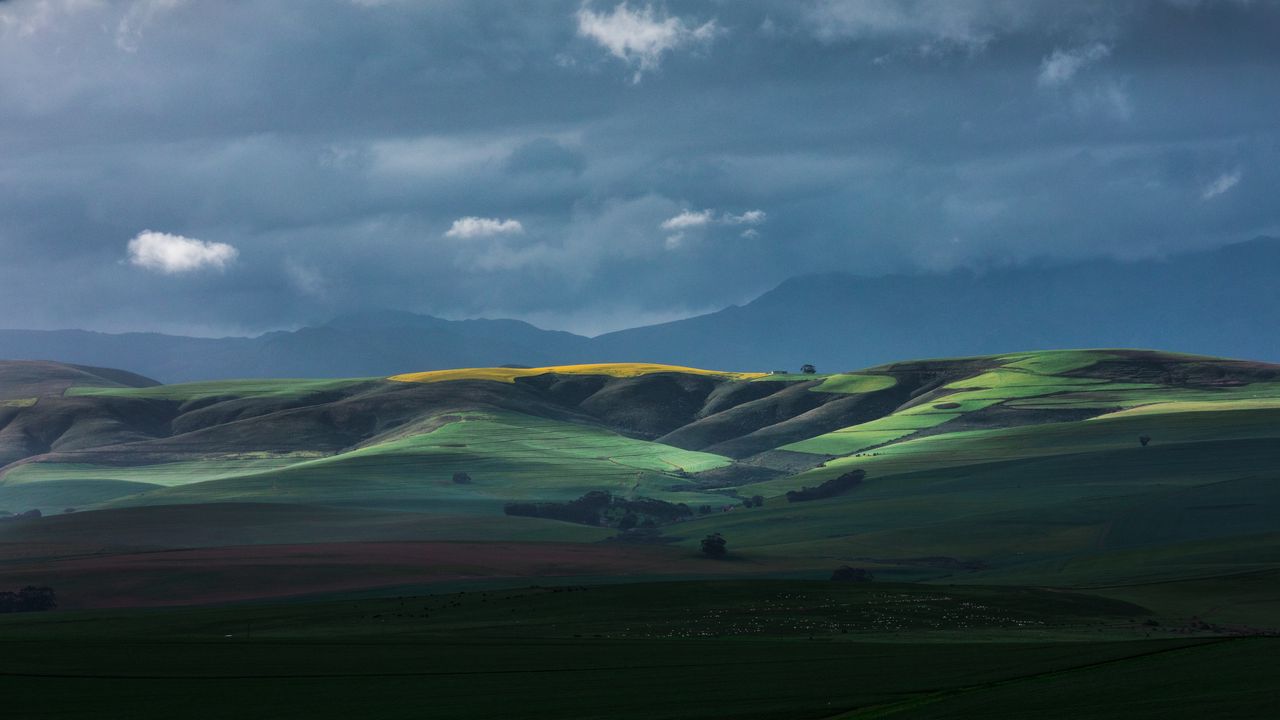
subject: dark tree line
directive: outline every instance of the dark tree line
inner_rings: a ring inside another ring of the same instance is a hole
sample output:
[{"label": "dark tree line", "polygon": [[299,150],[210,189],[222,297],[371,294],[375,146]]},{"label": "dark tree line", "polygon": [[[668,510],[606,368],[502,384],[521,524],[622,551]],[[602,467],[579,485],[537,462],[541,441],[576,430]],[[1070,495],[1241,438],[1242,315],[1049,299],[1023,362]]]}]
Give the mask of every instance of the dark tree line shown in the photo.
[{"label": "dark tree line", "polygon": [[869,582],[874,580],[874,576],[871,571],[863,568],[856,568],[846,565],[837,568],[832,574],[830,580],[840,582]]},{"label": "dark tree line", "polygon": [[53,610],[57,605],[54,591],[48,587],[27,586],[15,592],[0,592],[0,613],[31,612]]},{"label": "dark tree line", "polygon": [[587,525],[614,527],[625,530],[638,527],[648,528],[689,518],[694,514],[687,505],[670,503],[650,498],[639,498],[632,500],[614,497],[607,491],[591,491],[574,500],[562,503],[548,502],[508,503],[503,507],[506,515],[547,518]]},{"label": "dark tree line", "polygon": [[826,481],[816,487],[805,487],[800,490],[787,491],[786,496],[789,502],[796,502],[818,500],[834,497],[845,493],[860,485],[865,477],[865,471],[859,469],[851,471],[840,476]]}]

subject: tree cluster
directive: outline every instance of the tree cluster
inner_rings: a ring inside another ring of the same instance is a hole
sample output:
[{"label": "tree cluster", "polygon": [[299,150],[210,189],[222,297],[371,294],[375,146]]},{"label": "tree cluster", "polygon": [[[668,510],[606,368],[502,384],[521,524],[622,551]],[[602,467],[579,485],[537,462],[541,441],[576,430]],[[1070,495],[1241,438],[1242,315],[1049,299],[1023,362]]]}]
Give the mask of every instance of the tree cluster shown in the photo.
[{"label": "tree cluster", "polygon": [[614,527],[624,530],[635,528],[649,528],[686,519],[694,514],[686,504],[675,504],[649,498],[639,498],[631,500],[615,497],[605,491],[591,491],[576,499],[565,503],[545,502],[523,503],[509,503],[504,506],[505,515],[539,517],[595,526]]},{"label": "tree cluster", "polygon": [[57,606],[55,594],[51,588],[46,587],[27,586],[15,592],[0,592],[0,613],[32,612],[52,610]]},{"label": "tree cluster", "polygon": [[834,497],[845,493],[860,485],[865,477],[865,471],[858,469],[849,472],[824,482],[816,487],[805,487],[800,490],[787,491],[786,495],[788,502],[796,502],[818,500]]},{"label": "tree cluster", "polygon": [[705,537],[701,542],[701,552],[706,556],[712,558],[723,558],[727,553],[727,542],[718,532]]},{"label": "tree cluster", "polygon": [[832,573],[831,580],[841,582],[869,582],[874,580],[874,576],[872,572],[864,568],[857,568],[845,565],[838,568]]}]

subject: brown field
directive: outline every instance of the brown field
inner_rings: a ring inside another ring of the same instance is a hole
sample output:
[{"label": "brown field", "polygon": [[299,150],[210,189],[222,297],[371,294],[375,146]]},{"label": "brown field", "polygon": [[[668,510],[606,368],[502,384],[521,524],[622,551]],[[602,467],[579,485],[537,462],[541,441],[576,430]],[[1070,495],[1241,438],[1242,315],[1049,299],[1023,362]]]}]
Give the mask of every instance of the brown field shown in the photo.
[{"label": "brown field", "polygon": [[[62,609],[178,606],[220,603],[481,579],[533,579],[562,577],[645,576],[700,576],[762,572],[775,569],[759,563],[710,561],[670,547],[556,543],[363,542],[295,545],[263,545],[45,557],[15,557],[13,546],[0,565],[0,588],[15,588],[30,584],[53,586]],[[67,552],[70,547],[28,546],[37,555],[48,551]]]}]

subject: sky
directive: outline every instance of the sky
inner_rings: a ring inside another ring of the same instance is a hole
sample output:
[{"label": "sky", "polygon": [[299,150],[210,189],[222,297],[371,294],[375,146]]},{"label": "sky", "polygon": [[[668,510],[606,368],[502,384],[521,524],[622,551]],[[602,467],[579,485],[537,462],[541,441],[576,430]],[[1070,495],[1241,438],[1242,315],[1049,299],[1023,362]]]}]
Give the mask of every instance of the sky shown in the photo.
[{"label": "sky", "polygon": [[1087,257],[1150,258],[1280,233],[1280,2],[1232,0],[839,0],[735,1],[243,0],[0,0],[0,328],[143,330],[204,335],[248,334],[312,323],[359,309],[392,308],[450,317],[512,317],[587,334],[677,318],[749,300],[791,276],[834,270],[865,275],[1064,262]]}]

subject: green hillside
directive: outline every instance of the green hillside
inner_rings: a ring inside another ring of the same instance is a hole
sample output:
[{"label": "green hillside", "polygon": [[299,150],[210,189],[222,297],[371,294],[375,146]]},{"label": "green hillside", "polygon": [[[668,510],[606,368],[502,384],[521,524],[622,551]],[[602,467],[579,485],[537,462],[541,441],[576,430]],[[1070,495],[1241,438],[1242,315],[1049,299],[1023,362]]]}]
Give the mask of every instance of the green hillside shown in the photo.
[{"label": "green hillside", "polygon": [[[839,564],[858,564],[901,579],[987,578],[1000,583],[1142,579],[1270,568],[1271,560],[1226,563],[1222,556],[1156,563],[1141,550],[1210,543],[1248,545],[1280,531],[1280,367],[1259,363],[1131,350],[1078,350],[901,362],[846,374],[790,375],[721,372],[636,364],[526,369],[478,369],[347,380],[254,380],[143,387],[44,384],[24,366],[22,392],[44,386],[44,395],[0,407],[0,510],[11,513],[242,502],[374,509],[483,520],[487,538],[528,538],[527,519],[503,514],[511,503],[567,503],[594,491],[606,491],[621,502],[657,501],[687,508],[681,522],[659,521],[642,538],[694,551],[702,535],[721,531],[735,552],[779,568],[815,573]],[[857,486],[822,500],[792,503],[786,495],[857,471],[866,475]],[[764,497],[763,507],[743,506],[753,496]]]},{"label": "green hillside", "polygon": [[[392,506],[442,512],[501,513],[503,502],[514,500],[570,500],[592,490],[647,496],[660,496],[672,502],[716,502],[723,496],[669,490],[686,475],[729,465],[728,458],[625,437],[599,427],[562,422],[513,413],[468,413],[448,417],[439,428],[315,459],[282,458],[183,462],[144,467],[131,479],[167,487],[121,498],[112,505],[164,504],[241,501],[297,502],[365,506]],[[34,464],[17,467],[5,479],[11,487],[52,477],[83,480],[104,475],[104,467]],[[118,477],[128,476],[133,468],[108,468],[105,473]],[[465,484],[454,483],[454,473],[466,473],[469,479]]]}]

